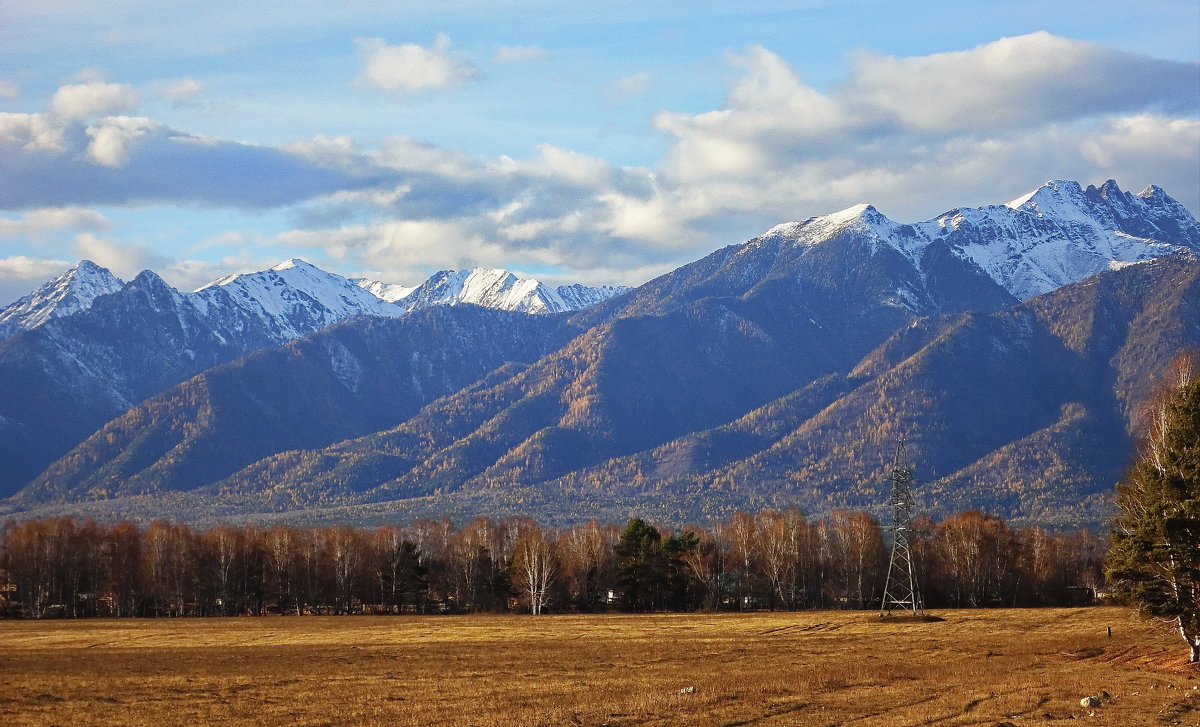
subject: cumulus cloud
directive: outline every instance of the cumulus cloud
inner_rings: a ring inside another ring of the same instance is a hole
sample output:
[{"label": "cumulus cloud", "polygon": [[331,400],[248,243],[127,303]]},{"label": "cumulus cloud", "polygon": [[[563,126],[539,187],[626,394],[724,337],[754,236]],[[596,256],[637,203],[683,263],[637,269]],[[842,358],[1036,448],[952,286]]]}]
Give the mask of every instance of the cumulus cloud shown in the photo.
[{"label": "cumulus cloud", "polygon": [[0,162],[0,210],[50,206],[153,203],[204,204],[246,209],[260,209],[288,205],[362,184],[352,173],[316,164],[281,149],[193,136],[139,118],[109,118],[89,127],[76,123],[54,128],[41,136],[27,132],[46,120],[38,115],[7,115],[36,117],[32,120],[19,118],[14,125],[18,133],[5,136],[5,115],[0,114],[0,153],[7,139],[15,148]]},{"label": "cumulus cloud", "polygon": [[111,238],[103,238],[91,233],[82,233],[75,237],[71,250],[76,259],[88,259],[109,270],[119,277],[128,280],[144,269],[160,271],[172,266],[172,259],[144,245],[127,242]]},{"label": "cumulus cloud", "polygon": [[87,149],[87,155],[94,162],[105,166],[116,167],[125,163],[129,156],[131,148],[138,139],[158,129],[159,125],[144,117],[117,116],[104,118],[98,125],[87,127],[86,132],[90,139]]},{"label": "cumulus cloud", "polygon": [[987,203],[1007,184],[1026,186],[1057,175],[1102,180],[1107,176],[1132,176],[1141,181],[1179,182],[1174,193],[1196,209],[1200,194],[1194,170],[1200,162],[1200,146],[1192,140],[1200,104],[1200,88],[1194,83],[1200,64],[1146,58],[1042,32],[1000,40],[963,51],[905,58],[860,54],[847,81],[823,93],[811,87],[775,53],[757,46],[728,60],[743,71],[720,109],[695,114],[659,113],[653,121],[673,142],[658,168],[668,194],[732,212],[796,217],[789,209],[820,212],[862,201],[871,201],[902,215],[935,215],[934,202]]},{"label": "cumulus cloud", "polygon": [[31,258],[26,256],[14,256],[0,259],[0,278],[15,278],[21,280],[43,281],[60,273],[71,266],[70,262],[64,260]]},{"label": "cumulus cloud", "polygon": [[496,62],[504,63],[534,61],[546,58],[549,54],[542,48],[535,45],[517,45],[515,46],[503,46],[499,47],[493,59]]},{"label": "cumulus cloud", "polygon": [[0,147],[16,148],[25,151],[49,151],[62,150],[64,146],[64,127],[55,123],[43,114],[17,113],[0,112]]},{"label": "cumulus cloud", "polygon": [[225,275],[254,272],[268,269],[281,261],[277,258],[259,256],[260,250],[243,250],[233,255],[224,256],[216,260],[207,260],[187,259],[175,261],[153,269],[171,285],[182,291],[193,291]]},{"label": "cumulus cloud", "polygon": [[46,258],[34,258],[26,256],[12,256],[0,259],[0,306],[4,306],[29,293],[40,284],[69,268],[73,264],[65,260]]},{"label": "cumulus cloud", "polygon": [[111,230],[112,224],[109,219],[97,211],[75,206],[34,209],[17,218],[0,218],[0,238],[28,237],[37,241],[48,232],[58,230],[77,230],[94,232]]},{"label": "cumulus cloud", "polygon": [[[669,145],[655,169],[627,168],[559,146],[543,145],[526,157],[479,156],[397,135],[368,148],[347,137],[321,136],[274,148],[199,138],[136,117],[120,116],[47,125],[48,114],[0,114],[0,209],[164,202],[286,209],[295,230],[264,239],[246,239],[242,247],[298,252],[309,248],[344,270],[374,270],[390,281],[412,283],[437,268],[479,265],[561,270],[563,278],[634,284],[782,221],[822,214],[865,200],[901,222],[925,219],[951,206],[1003,202],[1057,176],[1098,183],[1111,176],[1133,190],[1154,182],[1200,213],[1200,102],[1194,80],[1198,65],[1143,58],[1038,32],[957,52],[908,58],[860,54],[844,83],[819,91],[777,54],[756,45],[726,58],[738,74],[720,106],[700,113],[661,112],[652,119]],[[365,81],[374,60],[396,94],[440,86],[395,81],[392,51],[454,59],[444,38],[431,49],[363,41]],[[122,261],[104,227],[77,227],[76,249],[108,254],[127,267],[148,264],[152,252],[138,248]],[[163,260],[161,266],[186,281],[221,270]],[[12,229],[33,222],[30,214],[0,223]]]},{"label": "cumulus cloud", "polygon": [[469,62],[450,51],[450,38],[444,34],[439,34],[433,47],[425,47],[411,43],[393,46],[378,38],[363,38],[356,41],[363,59],[363,66],[359,76],[359,80],[389,94],[397,96],[420,92],[458,87],[478,76],[478,69]]},{"label": "cumulus cloud", "polygon": [[911,58],[901,58],[863,54],[859,59],[852,78],[840,94],[847,106],[865,109],[872,115],[891,119],[902,127],[929,133],[973,132],[1007,129],[1066,119],[1077,119],[1095,113],[1127,112],[1150,108],[1171,113],[1194,113],[1200,109],[1200,86],[1195,82],[1200,69],[1196,64],[1160,60],[1117,51],[1095,44],[1039,32],[984,44],[973,49]]},{"label": "cumulus cloud", "polygon": [[140,103],[140,97],[129,84],[92,82],[61,86],[55,93],[51,102],[50,110],[57,116],[67,119],[85,118],[92,116],[114,114],[135,108]]}]

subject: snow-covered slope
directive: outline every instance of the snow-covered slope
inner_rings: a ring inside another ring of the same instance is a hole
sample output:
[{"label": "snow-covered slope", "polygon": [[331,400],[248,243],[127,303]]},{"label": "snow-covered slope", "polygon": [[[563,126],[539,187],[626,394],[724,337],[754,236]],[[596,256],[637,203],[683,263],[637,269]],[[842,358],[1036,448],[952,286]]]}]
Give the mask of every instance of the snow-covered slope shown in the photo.
[{"label": "snow-covered slope", "polygon": [[502,269],[475,268],[467,270],[446,270],[435,273],[422,284],[399,296],[402,287],[364,281],[359,284],[387,300],[394,300],[407,311],[417,310],[436,305],[472,304],[488,308],[537,314],[555,313],[582,309],[625,292],[627,288],[619,286],[586,286],[577,284],[552,287],[532,278],[521,277]]},{"label": "snow-covered slope", "polygon": [[[360,315],[392,317],[430,306],[466,303],[497,309],[539,314],[581,309],[626,291],[626,287],[570,285],[555,287],[501,270],[479,268],[460,271],[447,270],[436,273],[419,286],[407,286],[363,279],[347,279],[294,257],[264,271],[224,276],[190,293],[172,292],[183,317],[195,322],[211,317],[214,331],[228,324],[237,329],[253,318],[253,328],[269,331],[272,342],[283,343],[344,319]],[[85,260],[0,311],[0,340],[27,329],[40,326],[52,318],[71,315],[89,308],[99,296],[120,291],[126,284],[106,269]]]},{"label": "snow-covered slope", "polygon": [[18,332],[40,326],[52,318],[70,315],[90,307],[97,297],[119,291],[125,284],[109,271],[88,260],[83,260],[25,297],[0,310],[0,341]]},{"label": "snow-covered slope", "polygon": [[931,220],[914,224],[895,223],[870,205],[858,205],[836,213],[776,226],[749,244],[781,239],[798,245],[815,246],[847,234],[862,238],[874,252],[885,247],[901,252],[924,277],[936,252],[947,251],[977,268],[1015,297],[1023,301],[1112,268],[1153,259],[1184,249],[1200,253],[1200,223],[1180,204],[1155,185],[1136,195],[1121,191],[1113,179],[1098,187],[1083,188],[1074,181],[1051,181],[1006,205],[956,209]]},{"label": "snow-covered slope", "polygon": [[218,312],[226,302],[216,291],[223,291],[232,303],[248,314],[257,317],[270,329],[276,330],[282,343],[349,317],[360,315],[393,317],[403,313],[402,309],[343,277],[322,270],[300,259],[292,258],[264,271],[223,277],[200,288],[189,296],[197,307]]},{"label": "snow-covered slope", "polygon": [[357,285],[377,297],[387,302],[392,303],[406,297],[414,291],[417,286],[407,286],[376,281],[364,278],[349,279]]}]

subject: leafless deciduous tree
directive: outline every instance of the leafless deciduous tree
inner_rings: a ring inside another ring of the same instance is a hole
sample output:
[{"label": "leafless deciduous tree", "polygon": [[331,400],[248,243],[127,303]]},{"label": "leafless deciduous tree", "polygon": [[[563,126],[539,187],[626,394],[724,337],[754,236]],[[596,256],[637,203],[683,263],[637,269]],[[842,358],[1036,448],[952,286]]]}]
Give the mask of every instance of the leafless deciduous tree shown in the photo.
[{"label": "leafless deciduous tree", "polygon": [[535,527],[527,529],[516,543],[513,561],[513,583],[528,596],[532,614],[537,615],[542,613],[558,571],[557,556],[553,538]]}]

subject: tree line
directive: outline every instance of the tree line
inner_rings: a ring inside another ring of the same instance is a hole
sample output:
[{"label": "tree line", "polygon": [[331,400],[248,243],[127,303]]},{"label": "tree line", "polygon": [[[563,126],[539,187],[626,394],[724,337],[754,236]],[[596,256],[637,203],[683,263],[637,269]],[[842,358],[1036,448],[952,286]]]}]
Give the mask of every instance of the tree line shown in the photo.
[{"label": "tree line", "polygon": [[[868,513],[840,510],[814,521],[797,509],[738,512],[721,524],[672,530],[633,518],[624,527],[594,522],[558,530],[545,529],[529,518],[477,519],[457,528],[448,520],[422,520],[370,530],[341,525],[317,528],[220,525],[204,530],[158,520],[143,528],[129,522],[106,524],[66,517],[7,523],[0,534],[0,614],[8,617],[213,616],[284,614],[657,611],[879,608],[889,555],[884,528]],[[1048,606],[1090,603],[1102,581],[1107,539],[1083,532],[1053,534],[1036,527],[1013,529],[1000,519],[972,510],[937,521],[925,515],[917,519],[911,545],[926,607]]]}]

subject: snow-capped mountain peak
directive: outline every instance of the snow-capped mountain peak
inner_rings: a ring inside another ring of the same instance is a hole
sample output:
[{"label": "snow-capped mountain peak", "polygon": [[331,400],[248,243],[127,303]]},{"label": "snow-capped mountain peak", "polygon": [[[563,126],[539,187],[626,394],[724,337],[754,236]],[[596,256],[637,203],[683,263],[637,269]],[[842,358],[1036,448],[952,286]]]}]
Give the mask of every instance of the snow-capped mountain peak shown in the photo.
[{"label": "snow-capped mountain peak", "polygon": [[583,309],[629,290],[623,286],[590,286],[579,284],[551,286],[536,279],[501,269],[477,267],[469,269],[437,271],[417,287],[386,283],[364,278],[351,280],[358,286],[387,302],[395,303],[407,312],[438,305],[470,304],[496,309],[538,314],[546,314]]},{"label": "snow-capped mountain peak", "polygon": [[71,315],[87,308],[100,296],[119,291],[125,284],[109,271],[88,260],[82,261],[46,283],[30,294],[18,300],[0,311],[0,340],[21,331],[38,327],[53,318]]},{"label": "snow-capped mountain peak", "polygon": [[402,309],[378,297],[342,276],[327,272],[299,258],[291,258],[263,271],[226,276],[200,288],[192,294],[198,305],[206,307],[233,304],[263,322],[268,328],[277,330],[281,342],[287,341],[352,316],[363,315],[394,317],[404,313]]},{"label": "snow-capped mountain peak", "polygon": [[1111,178],[1098,187],[1065,180],[1052,180],[1001,208],[994,208],[989,228],[994,239],[985,245],[977,243],[963,248],[995,279],[1023,300],[1113,267],[1145,261],[1183,249],[1200,250],[1200,225],[1186,209],[1156,186],[1136,196],[1123,191]]},{"label": "snow-capped mountain peak", "polygon": [[394,294],[397,305],[408,311],[416,311],[432,306],[452,306],[467,304],[505,311],[540,314],[579,310],[624,293],[628,288],[617,286],[584,286],[578,285],[551,287],[535,278],[518,275],[506,270],[490,268],[474,268],[467,270],[439,270],[416,288],[389,287],[384,283],[360,281],[359,285],[380,296]]},{"label": "snow-capped mountain peak", "polygon": [[1082,203],[1084,196],[1083,188],[1076,182],[1072,180],[1049,180],[1033,190],[1015,199],[1008,202],[1005,206],[1011,209],[1028,211],[1035,214],[1053,214],[1073,207],[1077,207]]},{"label": "snow-capped mountain peak", "polygon": [[321,270],[315,266],[300,258],[290,258],[279,263],[271,268],[272,270],[279,271],[287,270],[295,268],[306,269]]},{"label": "snow-capped mountain peak", "polygon": [[377,297],[389,303],[394,303],[406,297],[416,290],[417,286],[406,286],[399,284],[386,283],[365,278],[355,278],[349,280]]},{"label": "snow-capped mountain peak", "polygon": [[280,344],[347,318],[360,315],[394,317],[426,306],[464,303],[528,313],[550,313],[584,308],[625,291],[624,287],[571,285],[551,287],[537,280],[497,269],[446,270],[435,274],[419,286],[406,286],[362,279],[351,280],[326,271],[302,259],[293,257],[264,270],[223,276],[189,293],[178,291],[152,271],[143,271],[127,285],[106,269],[84,260],[0,312],[0,340],[56,318],[89,309],[97,297],[129,288],[129,294],[140,296],[152,309],[177,309],[186,320],[210,319],[217,328],[233,320],[234,329],[247,326],[268,331],[270,340]]},{"label": "snow-capped mountain peak", "polygon": [[519,276],[506,270],[476,267],[466,270],[440,270],[397,302],[408,310],[415,310],[435,305],[471,304],[502,310],[517,311],[535,314],[546,314],[581,309],[624,292],[626,288],[618,286],[591,286],[571,285],[552,287],[536,279]]},{"label": "snow-capped mountain peak", "polygon": [[889,233],[898,225],[878,211],[873,205],[861,203],[837,212],[809,218],[803,221],[782,223],[771,228],[756,239],[778,238],[801,244],[817,244],[835,235],[849,231],[855,231],[873,235]]},{"label": "snow-capped mountain peak", "polygon": [[850,235],[864,243],[872,254],[887,247],[900,252],[913,263],[920,280],[926,277],[930,248],[939,246],[973,265],[1021,301],[1117,266],[1144,261],[1185,249],[1200,252],[1200,223],[1180,204],[1155,185],[1135,196],[1121,190],[1114,180],[1086,188],[1072,180],[1052,180],[1004,205],[956,209],[924,222],[908,224],[895,223],[870,205],[860,204],[835,213],[779,225],[751,241],[751,245],[773,239],[813,247]]}]

